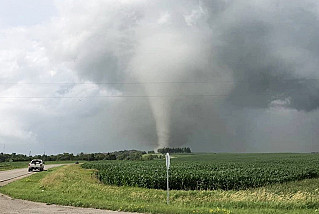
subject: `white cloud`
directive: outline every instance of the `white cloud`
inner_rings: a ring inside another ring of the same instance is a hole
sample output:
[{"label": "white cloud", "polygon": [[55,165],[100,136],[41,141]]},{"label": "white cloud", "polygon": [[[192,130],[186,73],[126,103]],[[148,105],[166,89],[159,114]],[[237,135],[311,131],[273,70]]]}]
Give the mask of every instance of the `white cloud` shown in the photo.
[{"label": "white cloud", "polygon": [[170,14],[167,12],[166,12],[162,14],[161,13],[160,17],[157,22],[159,23],[157,24],[164,24],[168,23],[170,18]]}]

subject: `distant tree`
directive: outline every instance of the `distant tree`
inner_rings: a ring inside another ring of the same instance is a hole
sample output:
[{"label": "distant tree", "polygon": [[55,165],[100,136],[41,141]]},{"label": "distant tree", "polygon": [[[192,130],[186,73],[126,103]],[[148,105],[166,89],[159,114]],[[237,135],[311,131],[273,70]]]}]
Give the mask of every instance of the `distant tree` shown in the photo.
[{"label": "distant tree", "polygon": [[169,148],[163,147],[165,148],[161,148],[157,150],[159,154],[160,153],[164,154],[167,153],[191,153],[191,149],[189,147],[179,148]]}]

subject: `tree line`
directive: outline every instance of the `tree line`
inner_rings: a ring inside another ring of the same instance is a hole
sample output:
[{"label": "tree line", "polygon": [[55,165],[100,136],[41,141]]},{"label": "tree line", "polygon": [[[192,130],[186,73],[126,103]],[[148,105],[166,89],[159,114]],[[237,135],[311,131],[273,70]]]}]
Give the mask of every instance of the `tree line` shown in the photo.
[{"label": "tree line", "polygon": [[[144,154],[154,154],[154,151],[147,151],[149,152],[134,150],[122,150],[124,151],[119,151],[104,153],[84,153],[82,152],[78,154],[74,155],[73,153],[65,153],[53,155],[44,155],[46,154],[40,155],[29,156],[22,154],[15,154],[17,153],[8,154],[0,153],[0,162],[11,162],[26,161],[30,161],[33,159],[41,159],[45,161],[87,161],[110,160],[144,160],[143,157]],[[163,153],[161,154],[168,153],[191,153],[190,148],[186,147],[184,148],[166,148],[158,149],[158,153]],[[148,157],[149,160],[153,158]]]},{"label": "tree line", "polygon": [[26,161],[30,161],[33,159],[41,159],[45,161],[82,161],[80,160],[86,161],[109,160],[141,160],[144,153],[145,154],[147,153],[143,151],[133,150],[125,150],[123,151],[119,151],[108,153],[85,153],[81,152],[81,153],[75,155],[72,153],[65,153],[54,155],[39,155],[29,156],[22,154],[15,154],[17,153],[8,154],[0,153],[0,162],[11,162]]},{"label": "tree line", "polygon": [[169,148],[163,147],[165,148],[161,148],[156,151],[159,153],[163,153],[161,154],[170,153],[191,153],[191,149],[189,147],[179,148]]}]

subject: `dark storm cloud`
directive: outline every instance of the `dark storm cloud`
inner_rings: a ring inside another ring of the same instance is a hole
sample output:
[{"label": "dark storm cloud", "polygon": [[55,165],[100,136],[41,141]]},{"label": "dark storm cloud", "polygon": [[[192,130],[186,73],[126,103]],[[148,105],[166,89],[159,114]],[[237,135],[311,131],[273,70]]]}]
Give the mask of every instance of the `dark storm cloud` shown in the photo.
[{"label": "dark storm cloud", "polygon": [[3,118],[7,118],[0,128],[0,139],[14,136],[22,141],[47,142],[46,147],[54,152],[66,151],[105,151],[123,149],[151,149],[161,146],[190,146],[196,151],[242,152],[311,151],[319,148],[315,141],[317,137],[319,96],[319,74],[318,70],[319,42],[317,38],[319,34],[319,4],[316,0],[295,1],[271,0],[267,1],[245,0],[173,0],[162,0],[154,1],[138,0],[72,1],[56,1],[57,15],[50,22],[31,27],[8,29],[5,33],[7,41],[1,43],[0,64],[7,72],[0,73],[0,79],[35,82],[80,82],[86,84],[74,84],[43,86],[41,90],[31,85],[24,89],[19,85],[3,90],[4,96],[26,95],[46,96],[87,97],[82,99],[53,99],[26,104],[27,110],[8,102],[0,107]]},{"label": "dark storm cloud", "polygon": [[[283,100],[290,99],[289,107],[299,110],[311,111],[318,108],[319,104],[318,94],[319,90],[318,73],[317,69],[318,64],[315,59],[317,58],[319,49],[317,36],[319,32],[318,12],[313,9],[313,5],[311,1],[302,2],[296,1],[270,1],[263,6],[263,2],[252,4],[249,1],[245,3],[238,1],[235,5],[243,4],[242,6],[229,13],[225,10],[224,18],[234,14],[233,20],[230,25],[225,24],[222,20],[221,29],[221,44],[217,49],[219,62],[226,65],[233,71],[234,81],[234,88],[230,95],[229,100],[234,104],[244,107],[250,107],[267,108],[270,102],[277,99]],[[214,19],[210,22],[215,25]]]},{"label": "dark storm cloud", "polygon": [[[198,132],[205,130],[215,140],[231,142],[235,139],[246,141],[247,134],[237,134],[233,137],[226,126],[228,120],[240,121],[238,114],[231,118],[222,115],[230,113],[222,111],[228,104],[234,107],[226,107],[238,112],[242,109],[249,108],[267,109],[272,106],[280,106],[297,110],[312,111],[319,107],[319,90],[317,66],[319,25],[317,21],[318,13],[313,7],[319,8],[314,1],[299,2],[295,1],[269,1],[265,2],[251,1],[190,1],[186,4],[175,0],[171,5],[167,1],[119,3],[111,10],[97,10],[95,16],[99,16],[101,21],[88,18],[92,25],[90,33],[79,43],[75,57],[75,68],[81,77],[97,82],[138,82],[143,83],[131,86],[118,84],[106,86],[129,95],[144,95],[148,96],[159,95],[204,94],[217,95],[213,101],[209,98],[199,98],[149,99],[155,121],[154,125],[161,142],[160,146],[177,146],[185,144]],[[128,111],[129,107],[119,104],[118,108],[126,112],[127,126],[131,136],[137,135],[139,140],[148,138],[154,142],[154,135],[134,129],[134,121],[139,110]],[[144,83],[157,81],[185,82],[190,81],[206,81],[206,85],[191,84],[185,85],[168,84],[157,86]],[[153,120],[150,113],[147,118],[143,117],[139,120]],[[104,2],[101,7],[106,9],[110,2]],[[114,118],[121,118],[122,114],[114,114]],[[218,96],[227,98],[225,102]]]}]

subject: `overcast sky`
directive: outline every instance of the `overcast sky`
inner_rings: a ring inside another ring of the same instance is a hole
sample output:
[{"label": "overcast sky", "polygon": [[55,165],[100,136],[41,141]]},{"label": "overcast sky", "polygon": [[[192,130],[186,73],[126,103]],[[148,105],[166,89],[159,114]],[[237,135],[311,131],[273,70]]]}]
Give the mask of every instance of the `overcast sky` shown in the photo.
[{"label": "overcast sky", "polygon": [[188,146],[198,152],[304,152],[319,151],[318,133],[319,121],[319,73],[318,69],[319,47],[319,5],[318,0],[292,1],[274,0],[209,0],[205,1],[163,0],[154,1],[138,0],[56,0],[0,0],[0,151],[32,154],[72,152],[105,152],[128,149],[151,150],[161,146]]}]

